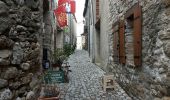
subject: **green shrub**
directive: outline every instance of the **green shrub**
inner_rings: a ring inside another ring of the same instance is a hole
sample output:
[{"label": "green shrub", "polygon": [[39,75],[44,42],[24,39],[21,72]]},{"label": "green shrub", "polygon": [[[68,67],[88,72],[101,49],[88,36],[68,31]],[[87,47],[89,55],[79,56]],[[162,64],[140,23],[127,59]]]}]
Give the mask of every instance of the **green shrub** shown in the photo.
[{"label": "green shrub", "polygon": [[57,48],[54,52],[53,56],[54,58],[54,62],[57,63],[62,63],[67,57],[65,54],[63,49],[59,48]]},{"label": "green shrub", "polygon": [[72,44],[65,44],[63,48],[66,55],[68,57],[72,54],[74,53],[75,47],[75,46],[70,45]]},{"label": "green shrub", "polygon": [[74,53],[75,47],[75,45],[73,46],[69,44],[65,44],[63,48],[62,50],[62,48],[58,48],[55,50],[53,55],[54,59],[54,63],[62,64],[63,61],[67,59],[70,55]]}]

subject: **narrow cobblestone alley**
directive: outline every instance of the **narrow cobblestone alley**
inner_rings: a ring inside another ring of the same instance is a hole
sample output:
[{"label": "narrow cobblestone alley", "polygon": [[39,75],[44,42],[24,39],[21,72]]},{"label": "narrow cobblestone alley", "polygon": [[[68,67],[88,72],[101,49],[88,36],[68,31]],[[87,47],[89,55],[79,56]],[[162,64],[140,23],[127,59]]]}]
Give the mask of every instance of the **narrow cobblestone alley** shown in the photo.
[{"label": "narrow cobblestone alley", "polygon": [[64,83],[59,84],[59,85],[61,89],[61,97],[60,95],[61,100],[131,100],[131,99],[121,88],[116,82],[115,87],[115,89],[113,90],[107,91],[107,93],[105,93],[102,89],[101,82],[101,78],[104,74],[105,72],[103,71],[98,67],[92,63],[91,64],[90,59],[87,52],[82,50],[77,50],[74,54],[70,56],[69,60],[68,60],[71,66],[70,68],[71,72],[69,74],[69,83]]}]

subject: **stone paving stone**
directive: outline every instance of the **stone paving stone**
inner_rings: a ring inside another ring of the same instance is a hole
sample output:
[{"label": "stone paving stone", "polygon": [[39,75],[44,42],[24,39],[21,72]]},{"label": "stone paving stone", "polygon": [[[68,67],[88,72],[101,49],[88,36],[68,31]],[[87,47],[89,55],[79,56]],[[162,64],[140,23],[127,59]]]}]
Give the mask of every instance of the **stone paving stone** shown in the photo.
[{"label": "stone paving stone", "polygon": [[[91,62],[87,52],[83,50],[78,50],[73,54],[72,54],[68,60],[69,63],[71,67],[70,68],[71,72],[69,72],[69,83],[63,83],[59,84],[60,90],[62,91],[61,96],[61,100],[128,100],[132,100],[119,85],[118,83],[115,83],[115,88],[106,92],[103,91],[101,83],[101,79],[105,72],[97,66]],[[66,93],[63,93],[64,92]]]}]

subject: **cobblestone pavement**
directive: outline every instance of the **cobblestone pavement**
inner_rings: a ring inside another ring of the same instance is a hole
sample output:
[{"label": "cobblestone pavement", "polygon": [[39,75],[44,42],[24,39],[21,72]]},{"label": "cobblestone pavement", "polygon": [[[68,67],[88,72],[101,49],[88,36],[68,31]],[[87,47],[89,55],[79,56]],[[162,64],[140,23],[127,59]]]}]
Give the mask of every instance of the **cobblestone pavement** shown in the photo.
[{"label": "cobblestone pavement", "polygon": [[101,78],[104,74],[105,72],[98,67],[92,63],[91,64],[90,59],[87,52],[82,50],[77,50],[74,54],[70,56],[69,61],[68,59],[70,66],[71,64],[70,70],[73,72],[69,72],[69,83],[63,83],[59,84],[61,94],[60,97],[61,100],[131,100],[131,99],[117,83],[115,83],[115,88],[106,92],[103,91],[101,83]]}]

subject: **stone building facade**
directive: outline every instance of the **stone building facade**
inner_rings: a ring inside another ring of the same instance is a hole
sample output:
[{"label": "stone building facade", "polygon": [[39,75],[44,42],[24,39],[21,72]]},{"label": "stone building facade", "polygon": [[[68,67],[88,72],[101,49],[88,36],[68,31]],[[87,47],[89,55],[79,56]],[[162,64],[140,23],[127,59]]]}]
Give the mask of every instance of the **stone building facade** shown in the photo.
[{"label": "stone building facade", "polygon": [[[155,98],[162,98],[170,95],[170,55],[169,50],[170,36],[169,31],[170,33],[170,0],[99,0],[99,9],[100,23],[95,19],[93,25],[99,25],[101,30],[95,28],[93,32],[87,34],[94,34],[94,47],[93,45],[93,50],[100,53],[94,55],[96,60],[98,56],[102,61],[95,61],[101,63],[101,68],[105,70],[110,73],[114,74],[116,80],[134,100],[140,99],[141,100],[152,100]],[[97,6],[93,5],[93,10],[97,12]],[[99,37],[95,35],[98,31],[100,33]],[[99,51],[96,50],[97,46],[95,45],[99,45]],[[96,19],[96,15],[92,18]],[[95,30],[100,30],[96,31]]]},{"label": "stone building facade", "polygon": [[[52,13],[50,12],[51,2],[48,0],[0,0],[0,100],[33,100],[37,98],[38,96],[39,91],[42,78],[42,68],[43,52],[43,48],[47,47],[51,50],[50,48],[54,48],[54,32],[55,28],[52,24],[47,22],[47,19]],[[48,36],[48,40],[43,38]],[[48,19],[48,20],[52,20],[53,19]]]}]

